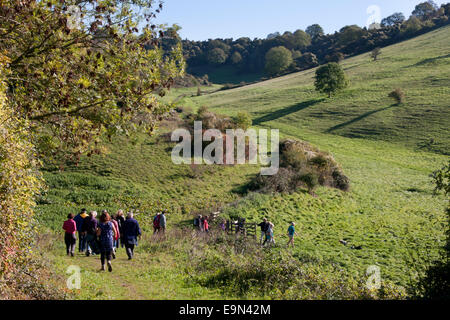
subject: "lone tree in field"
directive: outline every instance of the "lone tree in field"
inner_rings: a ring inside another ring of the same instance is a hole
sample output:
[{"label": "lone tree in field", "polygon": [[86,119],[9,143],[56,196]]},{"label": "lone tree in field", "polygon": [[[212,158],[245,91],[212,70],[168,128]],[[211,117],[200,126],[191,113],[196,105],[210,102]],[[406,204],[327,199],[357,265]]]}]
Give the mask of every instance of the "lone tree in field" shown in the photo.
[{"label": "lone tree in field", "polygon": [[373,61],[377,61],[379,55],[382,53],[380,48],[376,47],[378,48],[373,49],[371,53],[371,57],[373,58]]},{"label": "lone tree in field", "polygon": [[286,70],[293,62],[292,54],[290,50],[282,46],[281,46],[270,49],[266,55],[266,62],[265,69],[267,73],[271,75],[275,75],[280,73]]},{"label": "lone tree in field", "polygon": [[347,79],[343,70],[339,64],[332,62],[317,69],[315,79],[315,86],[316,90],[323,93],[327,93],[329,98],[330,98],[332,94],[347,87],[349,83]]}]

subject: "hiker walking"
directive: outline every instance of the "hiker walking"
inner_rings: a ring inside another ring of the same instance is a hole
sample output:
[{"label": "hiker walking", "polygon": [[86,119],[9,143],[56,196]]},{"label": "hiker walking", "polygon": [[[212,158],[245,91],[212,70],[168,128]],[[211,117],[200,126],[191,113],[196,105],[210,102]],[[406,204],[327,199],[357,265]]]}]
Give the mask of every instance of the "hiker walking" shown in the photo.
[{"label": "hiker walking", "polygon": [[119,240],[120,236],[118,222],[113,218],[111,218],[111,223],[112,223],[115,230],[115,235],[113,241],[113,251],[112,256],[114,260],[116,257],[116,249],[118,248],[119,244]]},{"label": "hiker walking", "polygon": [[268,221],[267,218],[265,218],[262,220],[264,221],[257,225],[260,227],[261,231],[260,240],[260,244],[262,244],[265,239],[267,231],[269,227]]},{"label": "hiker walking", "polygon": [[134,247],[138,245],[138,239],[137,239],[141,234],[141,229],[140,229],[138,221],[134,219],[134,216],[132,212],[131,212],[127,214],[127,217],[123,225],[123,239],[128,257],[129,261],[133,258],[134,252]]},{"label": "hiker walking", "polygon": [[86,256],[90,256],[92,254],[94,255],[98,253],[98,247],[96,239],[98,221],[96,220],[97,212],[95,211],[91,211],[86,219],[83,223],[83,233],[85,234],[86,238]]},{"label": "hiker walking", "polygon": [[206,215],[202,220],[203,230],[204,232],[209,233],[209,225],[208,218]]},{"label": "hiker walking", "polygon": [[194,220],[194,225],[197,229],[199,231],[203,231],[203,220],[202,215],[198,215]]},{"label": "hiker walking", "polygon": [[123,225],[125,221],[123,210],[118,210],[116,216],[116,220],[118,224],[119,230],[119,234],[120,246],[123,248],[125,244],[123,240]]},{"label": "hiker walking", "polygon": [[97,236],[99,237],[101,258],[101,271],[105,271],[105,259],[108,266],[108,271],[112,273],[112,265],[111,263],[113,251],[113,241],[116,235],[116,231],[109,215],[105,209],[100,217],[100,220],[97,229]]},{"label": "hiker walking", "polygon": [[160,231],[160,227],[161,213],[157,213],[154,218],[153,220],[153,224],[154,234],[158,233]]},{"label": "hiker walking", "polygon": [[275,243],[274,232],[274,224],[271,222],[269,222],[269,226],[268,230],[270,235],[270,243],[275,244],[276,242]]},{"label": "hiker walking", "polygon": [[74,219],[74,214],[70,214],[67,216],[68,220],[64,221],[62,229],[65,230],[65,239],[64,237],[65,242],[67,255],[71,255],[73,258],[76,242],[76,230],[77,232],[76,222],[72,219]]},{"label": "hiker walking", "polygon": [[165,214],[169,211],[165,210],[163,210],[160,216],[160,232],[163,234],[165,234],[166,226],[166,218]]},{"label": "hiker walking", "polygon": [[289,240],[287,244],[287,246],[288,248],[291,244],[293,248],[294,246],[294,236],[297,236],[297,234],[295,230],[295,224],[296,223],[292,222],[288,229],[288,234]]},{"label": "hiker walking", "polygon": [[82,231],[83,227],[83,223],[88,216],[87,211],[85,208],[81,209],[80,213],[78,214],[74,217],[74,221],[75,221],[78,234],[79,246],[79,252],[85,252],[86,248],[86,236]]},{"label": "hiker walking", "polygon": [[273,230],[274,226],[274,224],[270,222],[268,222],[268,228],[265,234],[265,239],[263,243],[263,247],[268,241],[269,245],[271,244],[275,244],[274,234]]}]

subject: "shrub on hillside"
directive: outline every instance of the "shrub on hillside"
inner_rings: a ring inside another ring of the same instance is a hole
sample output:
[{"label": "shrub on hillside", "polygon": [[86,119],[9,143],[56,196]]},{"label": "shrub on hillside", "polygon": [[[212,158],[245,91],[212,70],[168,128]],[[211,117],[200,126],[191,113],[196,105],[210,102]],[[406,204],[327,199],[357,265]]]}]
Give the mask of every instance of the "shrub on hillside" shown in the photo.
[{"label": "shrub on hillside", "polygon": [[302,173],[298,174],[297,178],[299,182],[303,183],[307,188],[309,193],[313,193],[314,189],[318,186],[318,178],[315,172],[308,172],[306,173]]},{"label": "shrub on hillside", "polygon": [[377,47],[378,48],[373,49],[370,55],[372,57],[373,61],[377,61],[378,58],[381,53],[381,49]]},{"label": "shrub on hillside", "polygon": [[394,90],[389,94],[389,95],[390,98],[394,99],[397,103],[398,104],[402,104],[404,102],[405,98],[405,94],[402,89],[398,88]]},{"label": "shrub on hillside", "polygon": [[299,186],[298,183],[299,182],[298,175],[295,171],[285,168],[280,168],[276,175],[269,176],[265,176],[259,175],[249,183],[249,190],[259,190],[265,192],[269,192],[288,193],[296,191]]},{"label": "shrub on hillside", "polygon": [[341,169],[331,155],[324,153],[305,142],[292,140],[286,140],[280,143],[280,168],[277,174],[270,176],[266,176],[258,175],[249,185],[249,190],[258,190],[269,193],[273,192],[286,193],[296,192],[299,188],[304,187],[312,194],[315,188],[319,185],[335,188],[345,191],[350,190],[350,181],[343,173]]},{"label": "shrub on hillside", "polygon": [[240,111],[234,119],[234,122],[237,128],[239,128],[245,130],[252,126],[252,119],[249,113],[245,111],[241,112]]}]

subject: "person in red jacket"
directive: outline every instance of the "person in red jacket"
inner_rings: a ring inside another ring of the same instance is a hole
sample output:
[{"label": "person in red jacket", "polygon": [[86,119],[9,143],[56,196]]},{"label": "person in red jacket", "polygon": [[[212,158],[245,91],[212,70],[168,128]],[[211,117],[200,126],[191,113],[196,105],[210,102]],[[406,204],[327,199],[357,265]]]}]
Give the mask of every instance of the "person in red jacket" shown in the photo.
[{"label": "person in red jacket", "polygon": [[116,251],[119,246],[119,241],[120,235],[119,230],[119,226],[117,221],[116,218],[111,218],[111,222],[113,225],[115,232],[115,236],[113,240],[113,250],[112,255],[113,259],[116,259]]},{"label": "person in red jacket", "polygon": [[206,215],[203,219],[203,230],[207,233],[209,233],[209,227],[208,218]]},{"label": "person in red jacket", "polygon": [[67,255],[71,255],[73,258],[74,254],[75,247],[76,241],[76,233],[77,229],[76,227],[76,223],[74,220],[74,216],[73,214],[69,214],[67,218],[69,218],[63,224],[63,230],[65,230],[65,239],[66,249]]}]

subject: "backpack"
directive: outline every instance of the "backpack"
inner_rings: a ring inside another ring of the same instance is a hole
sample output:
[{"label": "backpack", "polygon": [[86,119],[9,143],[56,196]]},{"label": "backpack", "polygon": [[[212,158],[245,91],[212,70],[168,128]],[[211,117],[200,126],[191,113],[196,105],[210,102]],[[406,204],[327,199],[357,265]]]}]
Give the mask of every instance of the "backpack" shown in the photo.
[{"label": "backpack", "polygon": [[160,227],[160,220],[161,216],[159,215],[158,214],[155,218],[154,217],[153,226],[157,228]]}]

